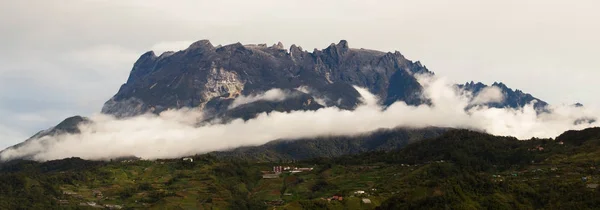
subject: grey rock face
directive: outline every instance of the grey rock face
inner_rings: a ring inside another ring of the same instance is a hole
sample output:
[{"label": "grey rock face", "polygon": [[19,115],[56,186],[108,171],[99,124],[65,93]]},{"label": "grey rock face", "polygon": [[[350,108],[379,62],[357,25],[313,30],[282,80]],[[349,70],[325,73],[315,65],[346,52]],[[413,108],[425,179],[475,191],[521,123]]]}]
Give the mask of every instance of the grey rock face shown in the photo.
[{"label": "grey rock face", "polygon": [[[504,100],[501,102],[487,103],[489,104],[485,104],[490,107],[501,108],[517,108],[522,107],[530,103],[534,102],[534,108],[540,112],[545,110],[548,105],[546,102],[532,96],[531,94],[525,93],[520,90],[514,90],[508,87],[502,83],[495,82],[490,86],[499,88],[504,96]],[[489,86],[479,82],[476,83],[471,81],[467,83],[457,85],[458,87],[471,92],[475,95],[485,88]]]},{"label": "grey rock face", "polygon": [[[284,49],[282,42],[267,48],[267,44],[245,45],[238,43],[215,48],[207,39],[192,43],[188,49],[177,52],[169,52],[157,57],[152,51],[143,54],[134,65],[127,82],[123,84],[117,94],[104,104],[102,113],[123,117],[133,116],[149,112],[157,113],[170,108],[195,107],[210,108],[212,114],[218,115],[229,111],[223,107],[237,96],[257,94],[276,88],[287,90],[292,90],[304,86],[314,90],[304,98],[295,99],[303,101],[287,102],[279,110],[308,110],[316,107],[307,105],[306,101],[316,101],[318,97],[326,98],[326,106],[336,106],[346,109],[353,109],[359,102],[359,94],[351,87],[354,85],[366,88],[380,97],[386,106],[400,99],[413,106],[425,102],[420,97],[422,88],[413,75],[417,73],[432,73],[419,63],[408,60],[398,52],[392,53],[361,49],[350,48],[348,42],[343,40],[324,49],[310,53],[295,45],[290,46],[289,51]],[[252,110],[269,110],[264,107]]]},{"label": "grey rock face", "polygon": [[102,108],[102,113],[111,113],[116,116],[125,117],[130,117],[143,114],[148,110],[153,110],[150,108],[141,100],[133,97],[122,100],[117,101],[113,98],[106,102]]}]

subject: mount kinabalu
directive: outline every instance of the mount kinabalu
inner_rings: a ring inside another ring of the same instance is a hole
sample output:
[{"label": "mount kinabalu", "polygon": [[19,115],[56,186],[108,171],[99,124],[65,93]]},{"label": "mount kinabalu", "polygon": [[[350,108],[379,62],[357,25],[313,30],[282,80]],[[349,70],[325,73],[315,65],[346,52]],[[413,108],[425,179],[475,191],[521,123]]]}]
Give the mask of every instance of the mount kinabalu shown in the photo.
[{"label": "mount kinabalu", "polygon": [[[422,88],[413,75],[417,73],[431,73],[418,62],[411,62],[398,52],[390,53],[361,49],[351,49],[346,41],[341,41],[337,44],[332,44],[324,50],[314,50],[311,54],[294,45],[287,52],[281,43],[268,47],[264,45],[243,45],[238,43],[216,48],[208,40],[201,40],[191,45],[188,49],[177,52],[167,52],[157,57],[152,51],[143,54],[135,64],[129,78],[114,97],[105,103],[102,112],[120,117],[134,116],[147,112],[157,113],[169,108],[202,107],[209,113],[221,114],[230,113],[237,117],[249,118],[255,113],[276,110],[280,111],[317,109],[326,106],[337,106],[344,109],[351,109],[358,105],[360,94],[351,86],[355,85],[365,87],[382,98],[386,106],[400,99],[413,106],[424,102],[420,96]],[[258,94],[274,88],[290,91],[299,95],[277,103],[266,104],[262,101],[237,107],[237,110],[229,110],[230,105],[236,96]],[[298,87],[304,87],[311,92],[299,91]]]},{"label": "mount kinabalu", "polygon": [[[187,49],[176,52],[166,52],[157,57],[152,51],[143,54],[134,64],[129,77],[116,94],[103,105],[102,113],[122,117],[131,117],[149,112],[156,113],[172,108],[197,107],[203,109],[208,118],[232,119],[237,118],[249,119],[262,112],[300,110],[315,110],[323,107],[334,106],[344,109],[354,109],[360,102],[360,95],[353,86],[359,86],[367,89],[378,96],[386,106],[398,101],[403,101],[411,106],[430,102],[421,97],[422,87],[417,81],[414,74],[434,74],[419,62],[410,61],[397,51],[393,53],[373,50],[350,48],[348,42],[343,40],[324,49],[308,52],[293,44],[288,51],[280,43],[269,47],[265,44],[253,45],[243,45],[239,43],[215,47],[207,40],[201,40],[190,45]],[[501,83],[496,83],[492,86],[500,87],[504,95],[504,102],[494,102],[488,106],[517,108],[534,101],[536,108],[543,108],[546,103],[528,94],[510,89]],[[234,107],[231,105],[236,97],[262,93],[275,88],[295,97],[287,97],[283,100],[260,100]],[[483,84],[471,82],[457,87],[476,93],[487,86]],[[42,133],[34,136],[29,140],[41,137]],[[61,132],[48,132],[49,136]],[[88,120],[78,120],[84,123]]]},{"label": "mount kinabalu", "polygon": [[[419,62],[412,62],[398,52],[388,53],[373,50],[349,48],[348,42],[343,40],[322,50],[315,49],[312,53],[303,50],[294,44],[286,51],[281,43],[269,47],[265,44],[255,45],[244,45],[237,43],[221,47],[214,47],[208,40],[201,40],[192,44],[189,48],[178,52],[167,52],[157,57],[152,51],[143,54],[134,65],[128,80],[120,89],[117,94],[104,104],[102,113],[123,117],[133,116],[148,112],[158,113],[170,108],[201,107],[209,114],[213,114],[219,117],[249,119],[259,112],[319,109],[324,106],[335,106],[345,109],[352,109],[358,104],[360,95],[352,86],[364,87],[381,98],[384,105],[389,105],[397,101],[403,101],[410,105],[417,105],[428,102],[420,96],[422,89],[414,74],[434,74]],[[276,88],[298,94],[278,102],[258,101],[231,109],[231,104],[236,96],[258,94]],[[496,107],[520,107],[534,100],[542,107],[547,103],[519,91],[513,91],[501,83],[493,85],[500,87],[505,94],[506,103],[491,104]],[[485,85],[479,83],[463,86],[475,92],[481,90]],[[304,91],[299,91],[299,87],[305,87]]]}]

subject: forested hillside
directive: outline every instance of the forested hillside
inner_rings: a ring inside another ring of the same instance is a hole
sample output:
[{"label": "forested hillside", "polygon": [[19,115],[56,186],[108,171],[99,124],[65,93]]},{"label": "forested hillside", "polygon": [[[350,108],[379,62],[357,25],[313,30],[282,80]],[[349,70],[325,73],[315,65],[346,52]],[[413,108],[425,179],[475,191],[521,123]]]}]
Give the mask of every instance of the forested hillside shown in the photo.
[{"label": "forested hillside", "polygon": [[[510,137],[501,137],[465,130],[451,130],[438,137],[412,143],[400,150],[371,152],[332,158],[320,158],[291,162],[261,162],[233,157],[218,157],[212,154],[193,156],[191,160],[141,160],[134,158],[106,161],[88,161],[75,158],[38,163],[31,161],[14,161],[0,164],[0,209],[44,209],[61,208],[70,209],[99,207],[113,209],[344,209],[596,209],[600,204],[599,174],[600,150],[599,128],[592,128],[581,131],[569,131],[555,139],[535,139],[520,141]],[[272,171],[274,166],[291,166],[291,170],[275,175]]]}]

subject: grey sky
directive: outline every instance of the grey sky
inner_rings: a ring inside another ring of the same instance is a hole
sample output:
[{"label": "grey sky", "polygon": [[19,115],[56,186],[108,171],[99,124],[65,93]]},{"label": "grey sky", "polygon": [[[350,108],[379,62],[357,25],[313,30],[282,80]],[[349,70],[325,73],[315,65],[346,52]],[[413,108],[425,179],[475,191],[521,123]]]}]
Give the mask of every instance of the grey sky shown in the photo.
[{"label": "grey sky", "polygon": [[600,2],[589,0],[570,1],[544,0],[514,0],[492,1],[469,0],[373,1],[334,0],[326,1],[295,1],[267,0],[241,1],[153,1],[66,0],[46,1],[23,0],[15,1],[1,0],[0,6],[0,149],[19,142],[38,131],[54,125],[66,117],[74,115],[89,115],[100,110],[103,103],[114,94],[126,79],[133,63],[143,52],[150,50],[179,49],[198,39],[210,39],[214,44],[243,43],[274,43],[281,40],[287,48],[294,43],[310,51],[314,48],[321,48],[345,38],[353,48],[368,48],[386,51],[398,50],[411,60],[419,60],[437,74],[460,83],[473,80],[488,83],[500,81],[554,104],[581,102],[590,107],[600,108],[600,101],[596,97],[600,92],[596,82],[600,76],[600,63],[595,59],[600,53]]}]

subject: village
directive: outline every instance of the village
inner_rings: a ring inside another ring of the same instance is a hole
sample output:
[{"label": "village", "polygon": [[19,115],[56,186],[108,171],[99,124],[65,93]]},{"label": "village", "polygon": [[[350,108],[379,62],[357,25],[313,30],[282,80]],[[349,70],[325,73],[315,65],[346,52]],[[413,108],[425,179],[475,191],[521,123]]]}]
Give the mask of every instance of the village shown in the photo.
[{"label": "village", "polygon": [[260,171],[264,174],[261,176],[265,179],[269,179],[278,178],[283,173],[289,173],[291,174],[303,172],[311,171],[315,168],[300,168],[293,166],[273,166],[273,167],[272,171]]}]

